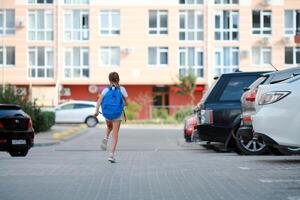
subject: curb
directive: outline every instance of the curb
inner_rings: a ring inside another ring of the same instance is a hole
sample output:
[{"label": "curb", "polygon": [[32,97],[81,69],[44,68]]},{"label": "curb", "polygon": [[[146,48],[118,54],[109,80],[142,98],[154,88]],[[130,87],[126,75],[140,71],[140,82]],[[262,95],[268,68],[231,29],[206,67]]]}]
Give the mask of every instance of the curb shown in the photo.
[{"label": "curb", "polygon": [[52,137],[54,141],[52,142],[38,143],[34,143],[33,147],[42,147],[51,146],[59,144],[63,142],[66,142],[76,138],[80,136],[86,132],[87,130],[87,126],[84,124],[80,125],[76,127],[73,127],[63,131],[53,133],[52,136]]}]

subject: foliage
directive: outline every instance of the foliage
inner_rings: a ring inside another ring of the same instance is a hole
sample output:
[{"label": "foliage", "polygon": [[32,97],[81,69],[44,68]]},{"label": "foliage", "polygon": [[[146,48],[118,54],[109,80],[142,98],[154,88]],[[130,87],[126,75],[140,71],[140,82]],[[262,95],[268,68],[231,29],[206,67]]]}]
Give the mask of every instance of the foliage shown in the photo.
[{"label": "foliage", "polygon": [[177,94],[186,95],[188,94],[190,96],[191,100],[191,106],[192,104],[193,106],[195,97],[194,96],[194,92],[196,87],[196,83],[197,77],[196,77],[191,69],[189,69],[188,72],[189,73],[185,76],[183,76],[179,77],[179,79],[180,83],[176,86],[180,89],[177,92]]},{"label": "foliage", "polygon": [[137,119],[140,111],[141,111],[141,104],[140,106],[137,102],[133,101],[129,101],[126,107],[126,111],[125,111],[127,119],[130,120]]},{"label": "foliage", "polygon": [[35,131],[36,132],[45,131],[50,129],[53,124],[54,126],[55,120],[55,113],[51,112],[42,112],[39,108],[32,105],[27,98],[19,96],[15,94],[15,89],[12,85],[8,85],[3,88],[4,87],[0,87],[0,103],[15,104],[20,105],[24,111],[25,112],[31,117],[33,123],[33,127]]},{"label": "foliage", "polygon": [[164,119],[164,120],[168,118],[169,114],[168,115],[168,111],[167,109],[159,108],[154,108],[152,112],[152,117],[155,119]]},{"label": "foliage", "polygon": [[188,116],[192,115],[193,113],[193,112],[192,108],[185,108],[181,109],[175,113],[175,120],[179,122],[183,122],[184,119]]}]

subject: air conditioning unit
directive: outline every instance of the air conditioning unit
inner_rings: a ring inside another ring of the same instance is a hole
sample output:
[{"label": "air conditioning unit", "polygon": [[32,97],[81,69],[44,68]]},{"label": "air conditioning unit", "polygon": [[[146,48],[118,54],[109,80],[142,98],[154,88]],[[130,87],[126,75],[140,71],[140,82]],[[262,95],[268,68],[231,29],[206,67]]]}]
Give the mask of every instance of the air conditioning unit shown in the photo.
[{"label": "air conditioning unit", "polygon": [[19,96],[23,96],[27,95],[27,89],[24,87],[15,87],[15,94]]},{"label": "air conditioning unit", "polygon": [[271,38],[269,37],[263,37],[260,42],[262,45],[266,45],[270,44],[271,40]]},{"label": "air conditioning unit", "polygon": [[268,6],[271,5],[272,1],[273,0],[262,0],[261,4],[264,6]]},{"label": "air conditioning unit", "polygon": [[62,88],[60,91],[60,95],[63,96],[71,96],[71,89],[69,88]]},{"label": "air conditioning unit", "polygon": [[132,53],[133,52],[133,48],[124,48],[123,51],[123,53],[128,54]]},{"label": "air conditioning unit", "polygon": [[293,38],[288,36],[284,36],[286,37],[282,37],[284,38],[282,39],[284,44],[290,44],[293,40]]},{"label": "air conditioning unit", "polygon": [[242,50],[240,54],[240,57],[243,58],[248,58],[250,53],[249,54],[249,50]]},{"label": "air conditioning unit", "polygon": [[17,20],[15,24],[16,28],[24,28],[25,27],[25,23],[24,20]]}]

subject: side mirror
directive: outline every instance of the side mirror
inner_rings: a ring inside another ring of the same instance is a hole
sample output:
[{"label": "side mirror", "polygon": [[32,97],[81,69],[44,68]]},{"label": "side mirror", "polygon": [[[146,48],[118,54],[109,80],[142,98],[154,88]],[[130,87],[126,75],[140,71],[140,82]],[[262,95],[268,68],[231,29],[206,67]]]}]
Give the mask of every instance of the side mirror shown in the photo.
[{"label": "side mirror", "polygon": [[245,92],[250,90],[250,88],[248,87],[244,87],[246,88],[243,88],[244,93]]}]

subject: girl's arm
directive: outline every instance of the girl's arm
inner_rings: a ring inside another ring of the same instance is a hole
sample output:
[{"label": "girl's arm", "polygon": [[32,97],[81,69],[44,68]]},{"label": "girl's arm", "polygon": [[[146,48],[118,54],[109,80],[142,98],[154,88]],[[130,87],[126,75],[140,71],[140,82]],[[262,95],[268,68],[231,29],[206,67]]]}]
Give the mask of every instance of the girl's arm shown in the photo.
[{"label": "girl's arm", "polygon": [[102,98],[102,95],[99,95],[96,106],[96,110],[95,111],[94,116],[98,116],[99,112],[99,108],[101,104],[103,96]]}]

